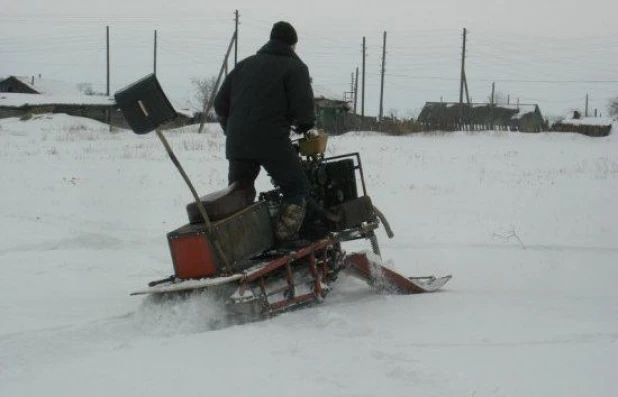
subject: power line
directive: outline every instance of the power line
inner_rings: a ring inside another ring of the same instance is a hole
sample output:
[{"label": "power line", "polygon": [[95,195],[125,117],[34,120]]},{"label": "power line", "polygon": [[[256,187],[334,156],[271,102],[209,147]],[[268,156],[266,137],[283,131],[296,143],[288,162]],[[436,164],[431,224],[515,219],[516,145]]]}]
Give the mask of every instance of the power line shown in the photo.
[{"label": "power line", "polygon": [[505,79],[475,79],[475,81],[488,82],[494,81],[498,82],[509,83],[531,83],[554,84],[614,84],[618,83],[618,80],[527,80]]},{"label": "power line", "polygon": [[[474,79],[474,81],[481,82],[491,82],[514,83],[532,83],[555,84],[613,84],[618,83],[618,80],[541,80],[519,79],[488,79]],[[439,76],[415,75],[408,74],[386,73],[386,76],[393,77],[402,77],[419,80],[430,80],[453,81],[460,81],[456,78],[447,78]],[[379,73],[366,73],[370,75],[379,76]]]}]

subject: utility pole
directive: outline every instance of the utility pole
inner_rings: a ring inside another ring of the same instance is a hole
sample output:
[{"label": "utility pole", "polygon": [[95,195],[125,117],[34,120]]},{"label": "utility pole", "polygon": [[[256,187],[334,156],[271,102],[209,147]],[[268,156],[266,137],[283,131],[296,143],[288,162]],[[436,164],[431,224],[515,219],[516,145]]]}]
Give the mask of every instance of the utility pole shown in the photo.
[{"label": "utility pole", "polygon": [[471,101],[468,88],[467,77],[464,72],[464,85],[466,97],[466,101],[470,106],[471,102]]},{"label": "utility pole", "polygon": [[383,34],[383,51],[382,56],[381,79],[381,87],[380,96],[379,117],[379,121],[382,121],[383,115],[383,109],[384,89],[385,67],[386,51],[386,47],[387,33],[386,30]]},{"label": "utility pole", "polygon": [[494,124],[494,120],[495,94],[495,82],[492,82],[491,101],[491,110],[490,127],[493,131]]},{"label": "utility pole", "polygon": [[232,48],[236,40],[236,34],[234,33],[231,39],[228,47],[215,84],[211,93],[209,100],[204,105],[201,117],[200,124],[198,131],[200,133],[202,132],[206,117],[211,109],[214,99],[222,79]]},{"label": "utility pole", "polygon": [[360,68],[356,67],[355,79],[354,88],[354,113],[356,116],[357,112],[358,92],[358,83],[359,73],[359,69]]},{"label": "utility pole", "polygon": [[362,87],[361,108],[361,117],[364,117],[365,113],[364,114],[365,102],[365,76],[366,54],[366,39],[367,38],[363,37],[362,48]]},{"label": "utility pole", "polygon": [[463,106],[463,98],[465,79],[465,64],[466,48],[467,30],[465,27],[463,30],[463,39],[462,52],[461,63],[460,86],[460,95],[459,99],[460,109],[460,122],[463,122],[463,113],[464,115]]},{"label": "utility pole", "polygon": [[[109,30],[109,26],[106,26],[106,84],[106,94],[109,98],[110,92],[110,45]],[[108,108],[105,112],[106,119],[109,126],[109,131],[112,132],[111,113]]]},{"label": "utility pole", "polygon": [[[350,94],[353,95],[354,95],[354,88],[355,82],[354,78],[355,78],[353,71],[351,74],[351,79]],[[353,97],[352,98],[353,100]]]},{"label": "utility pole", "polygon": [[589,94],[586,94],[585,105],[585,117],[588,117],[589,115]]},{"label": "utility pole", "polygon": [[154,33],[154,67],[153,69],[154,71],[155,76],[157,72],[157,31],[155,28]]},{"label": "utility pole", "polygon": [[106,95],[109,96],[110,94],[110,47],[109,30],[109,26],[106,26],[106,45],[107,51],[106,49],[107,55],[106,80]]},{"label": "utility pole", "polygon": [[493,106],[495,103],[495,82],[492,83],[491,100],[491,105]]},{"label": "utility pole", "polygon": [[238,35],[239,15],[239,11],[235,10],[235,38],[234,66],[236,66],[238,58]]}]

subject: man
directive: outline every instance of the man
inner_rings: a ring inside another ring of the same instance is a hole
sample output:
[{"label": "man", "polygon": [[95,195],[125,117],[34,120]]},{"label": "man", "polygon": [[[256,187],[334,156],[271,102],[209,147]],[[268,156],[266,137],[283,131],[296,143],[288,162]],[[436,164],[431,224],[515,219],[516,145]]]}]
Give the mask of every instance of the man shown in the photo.
[{"label": "man", "polygon": [[315,119],[312,87],[308,69],[294,51],[298,39],[296,31],[289,23],[281,21],[274,24],[268,42],[254,55],[238,63],[224,81],[216,97],[214,107],[226,137],[226,156],[229,162],[228,183],[253,181],[257,178],[261,165],[280,188],[283,195],[283,201],[274,229],[276,239],[283,242],[296,239],[305,216],[309,190],[309,182],[301,166],[300,161],[290,139],[290,128],[295,127],[297,133],[301,134],[313,128]]}]

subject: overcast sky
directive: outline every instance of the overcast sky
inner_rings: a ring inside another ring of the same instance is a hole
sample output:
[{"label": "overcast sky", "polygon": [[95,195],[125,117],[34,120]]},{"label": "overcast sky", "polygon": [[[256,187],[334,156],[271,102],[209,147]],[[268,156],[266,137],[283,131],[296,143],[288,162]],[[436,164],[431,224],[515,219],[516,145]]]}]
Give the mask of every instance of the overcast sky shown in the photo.
[{"label": "overcast sky", "polygon": [[298,53],[309,66],[314,82],[338,95],[350,90],[351,75],[362,63],[361,48],[362,36],[367,39],[365,114],[376,115],[379,107],[380,68],[383,31],[387,31],[387,48],[384,110],[397,112],[401,116],[417,113],[426,101],[457,101],[459,97],[459,70],[463,27],[468,29],[467,74],[472,100],[487,101],[493,80],[501,96],[527,103],[538,103],[544,113],[559,115],[573,108],[583,108],[586,94],[590,94],[590,108],[605,112],[607,99],[618,95],[618,2],[607,0],[546,0],[494,1],[466,0],[398,1],[386,0],[360,5],[365,2],[346,0],[332,1],[318,0],[298,2],[273,0],[220,2],[214,5],[204,0],[177,2],[154,0],[81,0],[2,0],[0,19],[0,77],[11,75],[38,75],[74,83],[91,82],[96,90],[105,91],[105,25],[111,28],[111,92],[153,71],[153,31],[158,30],[158,77],[169,95],[179,100],[192,97],[191,78],[216,75],[233,30],[233,11],[240,11],[239,59],[252,55],[266,40],[273,22],[286,19],[296,27],[299,35]]}]

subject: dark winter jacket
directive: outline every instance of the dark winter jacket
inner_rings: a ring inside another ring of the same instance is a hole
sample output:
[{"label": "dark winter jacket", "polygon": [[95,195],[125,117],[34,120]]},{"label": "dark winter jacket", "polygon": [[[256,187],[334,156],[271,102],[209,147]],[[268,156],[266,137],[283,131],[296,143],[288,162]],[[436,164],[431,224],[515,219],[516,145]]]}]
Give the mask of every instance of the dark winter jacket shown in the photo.
[{"label": "dark winter jacket", "polygon": [[277,155],[282,150],[291,150],[290,129],[294,124],[301,133],[313,127],[315,119],[313,97],[310,78],[307,66],[303,63],[290,46],[277,40],[271,40],[254,55],[238,63],[224,81],[216,97],[214,107],[226,136],[226,156],[230,159],[267,159]]}]

